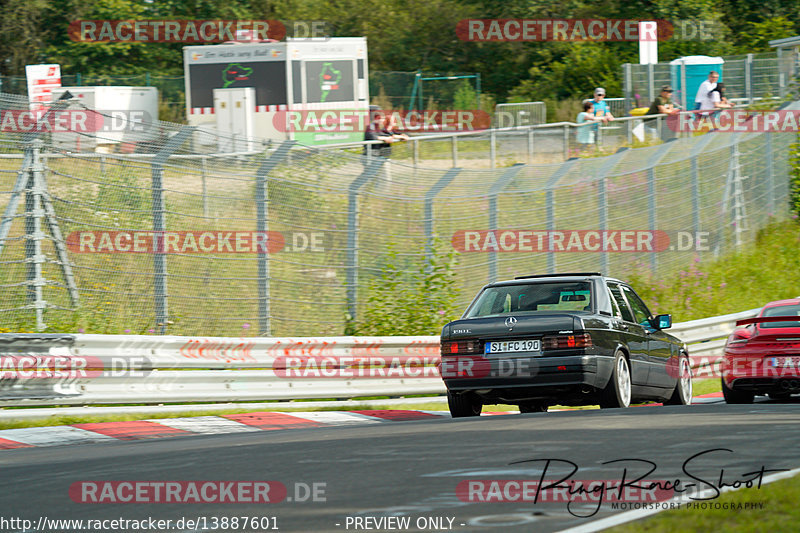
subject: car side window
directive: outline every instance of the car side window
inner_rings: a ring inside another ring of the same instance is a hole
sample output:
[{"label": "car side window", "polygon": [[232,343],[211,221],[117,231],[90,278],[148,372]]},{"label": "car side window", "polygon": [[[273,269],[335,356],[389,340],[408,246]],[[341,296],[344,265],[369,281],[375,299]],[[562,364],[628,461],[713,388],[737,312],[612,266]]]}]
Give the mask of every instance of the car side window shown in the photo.
[{"label": "car side window", "polygon": [[623,320],[630,322],[634,322],[634,317],[625,299],[619,286],[615,284],[608,284],[608,286],[614,301],[618,307]]},{"label": "car side window", "polygon": [[612,311],[614,317],[619,318],[621,319],[622,317],[620,310],[615,298],[611,295],[610,288],[606,288],[609,295],[609,299],[611,303]]},{"label": "car side window", "polygon": [[633,312],[636,322],[645,325],[651,315],[648,309],[644,303],[633,290],[629,287],[622,285],[621,287],[626,298]]}]

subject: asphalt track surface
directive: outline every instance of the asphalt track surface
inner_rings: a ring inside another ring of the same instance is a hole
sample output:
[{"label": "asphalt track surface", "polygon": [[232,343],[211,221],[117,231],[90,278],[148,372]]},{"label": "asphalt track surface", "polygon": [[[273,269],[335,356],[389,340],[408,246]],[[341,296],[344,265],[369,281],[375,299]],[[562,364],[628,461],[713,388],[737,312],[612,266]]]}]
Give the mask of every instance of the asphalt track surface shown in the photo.
[{"label": "asphalt track surface", "polygon": [[[206,517],[208,527],[213,517],[276,517],[278,531],[353,531],[557,531],[621,512],[605,504],[591,517],[597,503],[576,501],[568,508],[566,502],[472,502],[459,500],[455,488],[464,480],[520,479],[539,480],[547,459],[575,462],[578,469],[571,480],[619,480],[627,465],[629,480],[647,470],[638,459],[652,461],[657,469],[645,479],[694,481],[702,490],[716,484],[756,478],[752,472],[800,467],[800,402],[786,404],[762,403],[741,406],[719,404],[521,414],[463,419],[435,419],[349,427],[316,428],[94,444],[8,450],[0,452],[0,517],[67,519],[172,519]],[[71,483],[87,480],[166,481],[182,480],[269,480],[284,483],[292,500],[295,483],[324,483],[325,501],[284,501],[270,504],[217,503],[105,504],[74,503],[67,494]],[[380,517],[410,517],[409,528],[376,527]],[[553,460],[544,479],[562,478],[571,467]],[[418,518],[439,518],[445,527],[417,527]],[[357,518],[370,518],[369,529],[354,527]],[[264,531],[240,526],[236,531]],[[623,463],[601,464],[623,458]],[[726,448],[694,457],[704,451]],[[235,531],[229,526],[215,531]]]}]

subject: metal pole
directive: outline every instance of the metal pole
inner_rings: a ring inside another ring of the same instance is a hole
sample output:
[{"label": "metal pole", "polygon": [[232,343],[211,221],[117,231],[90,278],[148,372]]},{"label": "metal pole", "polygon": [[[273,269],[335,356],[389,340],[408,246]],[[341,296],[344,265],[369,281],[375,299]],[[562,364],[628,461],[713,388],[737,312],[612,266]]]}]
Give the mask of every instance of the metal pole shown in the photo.
[{"label": "metal pole", "polygon": [[434,254],[433,245],[433,203],[434,199],[445,187],[451,183],[461,170],[460,168],[452,168],[445,173],[437,182],[433,187],[426,192],[424,202],[424,214],[423,218],[426,241],[425,251],[429,265]]},{"label": "metal pole", "polygon": [[490,132],[490,164],[491,168],[496,168],[496,134],[493,128]]},{"label": "metal pole", "polygon": [[699,186],[699,168],[697,155],[691,159],[692,200],[692,221],[695,240],[700,230],[700,209]]},{"label": "metal pole", "polygon": [[[496,240],[496,232],[499,228],[498,211],[498,195],[513,179],[525,165],[520,164],[516,164],[504,171],[500,178],[493,183],[489,191],[489,231],[493,232]],[[498,275],[497,254],[497,246],[494,250],[489,251],[489,282],[493,282],[497,280]]]},{"label": "metal pole", "polygon": [[745,62],[745,95],[748,100],[748,104],[752,105],[753,101],[753,80],[752,78],[753,74],[752,70],[753,58],[753,54],[747,54]]},{"label": "metal pole", "polygon": [[346,292],[349,320],[355,321],[357,314],[358,256],[358,197],[360,189],[377,175],[386,160],[380,156],[368,161],[365,171],[348,186],[348,222],[346,272]]},{"label": "metal pole", "polygon": [[774,172],[773,163],[772,140],[772,132],[765,132],[765,144],[766,160],[765,160],[767,184],[768,210],[769,217],[776,217],[775,208]]},{"label": "metal pole", "polygon": [[413,140],[412,138],[413,154],[413,163],[415,167],[417,167],[419,163],[419,141],[417,140]]},{"label": "metal pole", "polygon": [[529,127],[527,134],[527,139],[528,161],[529,163],[533,163],[534,155],[534,129]]},{"label": "metal pole", "polygon": [[[648,170],[648,210],[649,228],[653,235],[655,234],[657,221],[656,220],[656,202],[655,198],[656,194],[655,179],[655,167],[651,166]],[[651,273],[655,274],[657,266],[657,253],[654,249],[650,254]]]},{"label": "metal pole", "polygon": [[42,266],[44,262],[41,246],[43,235],[41,224],[44,213],[42,206],[42,192],[41,187],[43,168],[40,156],[42,141],[36,138],[29,149],[32,151],[31,164],[25,196],[25,228],[26,238],[25,249],[29,306],[35,309],[37,331],[45,330],[44,317],[44,311],[47,305],[43,298],[43,288],[45,281],[42,275]]},{"label": "metal pole", "polygon": [[655,97],[655,92],[654,69],[654,64],[651,63],[647,65],[648,69],[648,84],[649,100],[651,104]]},{"label": "metal pole", "polygon": [[683,59],[680,64],[680,70],[681,92],[681,102],[683,110],[687,110],[687,96],[686,73],[686,67],[685,62]]},{"label": "metal pole", "polygon": [[454,134],[451,138],[451,147],[452,167],[454,168],[458,166],[458,157],[457,138]]},{"label": "metal pole", "polygon": [[563,127],[563,156],[565,161],[569,159],[569,129],[566,123]]},{"label": "metal pole", "polygon": [[[603,177],[597,181],[598,189],[599,224],[601,235],[608,229],[607,225],[608,211],[605,177]],[[606,275],[609,275],[609,251],[603,250],[601,258],[602,263],[601,272]]]},{"label": "metal pole", "polygon": [[207,178],[207,157],[203,156],[201,159],[201,169],[202,191],[203,217],[207,219],[209,216],[208,201]]},{"label": "metal pole", "polygon": [[0,256],[3,250],[20,202],[22,194],[28,183],[28,175],[32,157],[32,147],[25,150],[23,161],[18,173],[17,179],[4,213],[0,226]]},{"label": "metal pole", "polygon": [[256,173],[256,181],[255,198],[257,213],[256,230],[258,235],[264,238],[261,242],[266,243],[266,248],[259,249],[257,258],[258,266],[258,301],[259,335],[268,337],[271,333],[270,313],[269,266],[268,243],[269,215],[269,201],[268,178],[270,173],[282,162],[287,159],[288,154],[296,142],[292,140],[288,140],[281,143],[271,155],[263,161]]},{"label": "metal pole", "polygon": [[170,155],[178,149],[196,128],[185,126],[169,140],[154,157],[151,164],[152,184],[152,200],[153,236],[154,256],[153,254],[155,321],[159,334],[165,334],[168,322],[167,287],[167,269],[166,254],[164,248],[163,237],[166,226],[164,199],[163,176],[163,167]]},{"label": "metal pole", "polygon": [[[571,169],[580,159],[576,157],[570,159],[560,166],[547,181],[545,188],[546,220],[548,235],[552,235],[552,232],[556,230],[555,223],[555,202],[554,189],[562,177],[568,174]],[[552,249],[547,250],[547,263],[548,273],[556,273],[556,268],[555,255]],[[551,240],[548,237],[548,246]]]}]

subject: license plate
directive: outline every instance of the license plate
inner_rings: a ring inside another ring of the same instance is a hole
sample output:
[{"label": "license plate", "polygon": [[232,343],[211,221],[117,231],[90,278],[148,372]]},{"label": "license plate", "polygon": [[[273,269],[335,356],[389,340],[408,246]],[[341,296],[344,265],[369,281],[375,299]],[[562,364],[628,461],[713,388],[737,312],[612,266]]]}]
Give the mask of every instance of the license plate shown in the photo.
[{"label": "license plate", "polygon": [[770,363],[771,366],[777,368],[800,368],[800,356],[796,357],[775,357],[771,358]]},{"label": "license plate", "polygon": [[501,341],[487,342],[485,345],[485,354],[519,352],[540,352],[540,340],[536,340],[527,340]]}]

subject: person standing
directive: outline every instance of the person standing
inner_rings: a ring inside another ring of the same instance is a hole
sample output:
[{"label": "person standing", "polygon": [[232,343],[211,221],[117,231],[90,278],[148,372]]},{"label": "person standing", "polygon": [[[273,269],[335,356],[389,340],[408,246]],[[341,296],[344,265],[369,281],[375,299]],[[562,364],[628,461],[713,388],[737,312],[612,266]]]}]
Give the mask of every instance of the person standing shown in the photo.
[{"label": "person standing", "polygon": [[586,151],[591,145],[595,144],[595,127],[589,123],[595,123],[602,120],[594,116],[594,100],[585,100],[583,104],[583,111],[577,115],[576,122],[583,125],[578,127],[576,133],[576,139],[580,146],[580,151]]},{"label": "person standing", "polygon": [[604,88],[599,87],[594,90],[594,116],[604,123],[614,120],[607,103],[605,102],[606,92]]},{"label": "person standing", "polygon": [[709,74],[708,79],[702,82],[697,92],[695,99],[695,105],[694,110],[714,109],[714,105],[710,100],[709,94],[717,85],[719,78],[719,74],[715,71],[711,71]]}]

